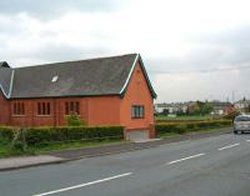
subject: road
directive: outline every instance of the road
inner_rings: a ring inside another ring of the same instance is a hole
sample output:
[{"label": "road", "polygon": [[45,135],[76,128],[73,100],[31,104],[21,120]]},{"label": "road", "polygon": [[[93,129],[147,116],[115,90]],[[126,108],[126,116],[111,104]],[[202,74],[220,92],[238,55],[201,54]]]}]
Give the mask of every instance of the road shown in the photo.
[{"label": "road", "polygon": [[162,145],[155,148],[113,155],[84,159],[79,160],[62,164],[37,167],[5,172],[0,172],[0,195],[9,196],[20,196],[24,195],[33,196],[53,195],[92,196],[126,196],[130,195],[141,196],[158,195],[181,196],[250,196],[250,135],[240,135],[226,134],[219,136]]}]

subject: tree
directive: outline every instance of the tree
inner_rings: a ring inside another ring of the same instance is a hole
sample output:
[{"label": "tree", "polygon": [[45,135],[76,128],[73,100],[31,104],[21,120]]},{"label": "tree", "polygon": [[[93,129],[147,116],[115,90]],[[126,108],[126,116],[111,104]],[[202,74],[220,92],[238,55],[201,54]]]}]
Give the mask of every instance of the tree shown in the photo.
[{"label": "tree", "polygon": [[191,114],[196,115],[201,115],[203,116],[209,114],[213,111],[213,107],[207,100],[206,102],[196,101],[196,105],[194,106],[193,113]]},{"label": "tree", "polygon": [[201,114],[201,115],[205,115],[210,114],[213,110],[214,109],[211,103],[207,102],[206,102],[202,105]]},{"label": "tree", "polygon": [[162,114],[162,115],[166,115],[166,117],[169,113],[169,109],[163,109]]}]

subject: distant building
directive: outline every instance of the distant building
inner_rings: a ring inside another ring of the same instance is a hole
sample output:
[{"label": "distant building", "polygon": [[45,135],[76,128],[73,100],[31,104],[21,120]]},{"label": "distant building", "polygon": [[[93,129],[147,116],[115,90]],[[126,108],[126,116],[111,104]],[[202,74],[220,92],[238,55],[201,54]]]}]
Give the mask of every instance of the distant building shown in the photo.
[{"label": "distant building", "polygon": [[159,104],[155,104],[155,112],[158,114],[172,114],[185,113],[185,114],[187,113],[188,103],[157,103]]},{"label": "distant building", "polygon": [[244,100],[240,100],[234,103],[235,108],[238,112],[243,113],[250,113],[250,100],[242,99]]},{"label": "distant building", "polygon": [[230,115],[228,116],[236,114],[236,110],[233,104],[229,105],[231,106],[226,106],[225,109],[225,115]]},{"label": "distant building", "polygon": [[187,108],[187,112],[188,114],[192,114],[199,109],[199,106],[197,102],[189,102]]},{"label": "distant building", "polygon": [[226,109],[232,105],[230,102],[225,102],[215,101],[211,101],[213,102],[209,102],[213,108],[213,110],[212,114],[221,115],[225,115],[226,113]]}]

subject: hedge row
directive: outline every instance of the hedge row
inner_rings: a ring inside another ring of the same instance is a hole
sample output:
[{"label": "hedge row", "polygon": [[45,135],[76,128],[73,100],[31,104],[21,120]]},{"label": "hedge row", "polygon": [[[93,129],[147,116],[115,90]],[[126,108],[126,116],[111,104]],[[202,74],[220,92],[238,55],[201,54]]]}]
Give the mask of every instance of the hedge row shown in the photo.
[{"label": "hedge row", "polygon": [[[123,129],[125,129],[121,126],[94,127],[88,127],[82,126],[80,127],[51,127],[33,128],[29,128],[25,129],[24,133],[25,139],[28,145],[34,145],[46,143],[57,142],[62,142],[82,140],[108,139],[112,139],[116,138],[118,139],[123,138]],[[14,129],[9,127],[0,127],[0,139],[6,139],[11,141],[13,139],[14,135]],[[16,130],[19,131],[21,130]]]},{"label": "hedge row", "polygon": [[12,139],[14,135],[13,130],[13,128],[11,127],[0,126],[0,140],[12,140]]},{"label": "hedge row", "polygon": [[186,123],[186,122],[190,123],[203,122],[208,120],[203,120],[197,119],[193,120],[195,119],[189,120],[175,119],[171,120],[173,119],[157,119],[156,122],[159,123]]},{"label": "hedge row", "polygon": [[229,120],[217,120],[215,121],[211,121],[193,122],[181,122],[172,123],[158,123],[155,128],[156,130],[157,135],[159,136],[163,135],[167,133],[180,133],[178,134],[184,133],[190,131],[195,131],[207,129],[212,128],[222,127],[231,125],[231,121]]}]

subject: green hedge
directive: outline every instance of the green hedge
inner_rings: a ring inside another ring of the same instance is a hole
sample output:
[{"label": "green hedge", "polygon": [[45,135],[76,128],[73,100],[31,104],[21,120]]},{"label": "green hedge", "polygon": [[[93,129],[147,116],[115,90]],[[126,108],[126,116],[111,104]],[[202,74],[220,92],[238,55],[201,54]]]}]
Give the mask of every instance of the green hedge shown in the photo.
[{"label": "green hedge", "polygon": [[210,120],[212,121],[193,122],[181,122],[172,123],[174,122],[168,123],[158,123],[155,128],[156,130],[157,135],[159,136],[163,135],[167,133],[179,133],[179,134],[191,131],[195,131],[207,129],[212,128],[222,127],[231,125],[231,121],[229,120]]},{"label": "green hedge", "polygon": [[[51,127],[31,128],[27,128],[24,134],[25,134],[25,138],[28,145],[34,145],[47,143],[60,142],[75,141],[86,140],[90,140],[113,139],[118,139],[123,138],[123,129],[125,129],[121,126],[117,126],[95,127],[87,127],[83,126],[81,127]],[[13,138],[13,128],[0,127],[0,138],[5,139],[12,140]]]},{"label": "green hedge", "polygon": [[186,119],[188,120],[180,119],[157,119],[156,122],[159,123],[185,123],[189,122],[187,123],[192,122],[190,123],[203,122],[207,120],[195,119],[190,120]]},{"label": "green hedge", "polygon": [[14,135],[13,130],[13,128],[11,127],[0,126],[0,141],[3,140],[11,141]]}]

